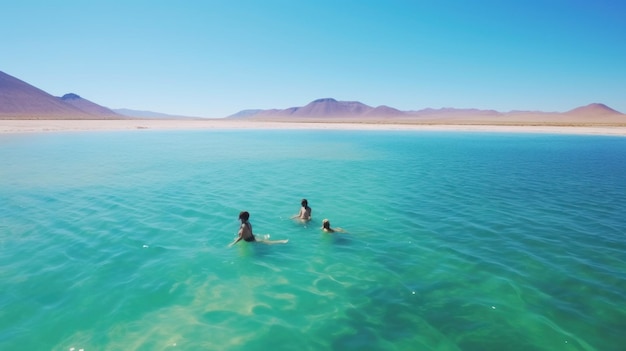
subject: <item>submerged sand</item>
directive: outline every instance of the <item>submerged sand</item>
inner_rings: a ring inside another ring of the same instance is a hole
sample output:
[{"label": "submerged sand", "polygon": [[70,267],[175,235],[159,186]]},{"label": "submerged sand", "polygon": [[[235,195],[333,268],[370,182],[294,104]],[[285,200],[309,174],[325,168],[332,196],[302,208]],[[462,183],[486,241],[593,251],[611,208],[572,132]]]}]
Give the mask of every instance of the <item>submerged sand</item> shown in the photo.
[{"label": "submerged sand", "polygon": [[449,131],[537,133],[574,134],[626,136],[626,126],[618,125],[546,125],[518,124],[514,125],[470,124],[462,124],[446,123],[442,124],[422,123],[391,123],[367,121],[359,122],[352,121],[346,122],[310,121],[306,122],[296,121],[261,121],[218,119],[204,119],[192,120],[130,119],[128,120],[0,120],[0,133],[82,132],[89,131],[119,131],[142,130],[194,130],[217,129],[274,129],[329,130],[405,130],[428,131]]}]

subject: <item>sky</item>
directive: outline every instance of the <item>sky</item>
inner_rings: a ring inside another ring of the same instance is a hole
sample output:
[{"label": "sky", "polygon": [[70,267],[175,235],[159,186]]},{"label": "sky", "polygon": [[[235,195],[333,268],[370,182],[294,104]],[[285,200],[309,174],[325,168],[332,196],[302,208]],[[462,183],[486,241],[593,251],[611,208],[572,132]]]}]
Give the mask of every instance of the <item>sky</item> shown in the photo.
[{"label": "sky", "polygon": [[342,101],[359,101],[371,106],[387,105],[402,110],[445,107],[562,112],[591,103],[603,103],[626,114],[626,1],[620,0],[226,0],[222,1],[154,0],[75,0],[0,0],[0,70],[58,97],[71,92],[108,108],[125,108],[188,116],[224,117],[246,109],[264,109],[303,106],[316,99],[330,97]]}]

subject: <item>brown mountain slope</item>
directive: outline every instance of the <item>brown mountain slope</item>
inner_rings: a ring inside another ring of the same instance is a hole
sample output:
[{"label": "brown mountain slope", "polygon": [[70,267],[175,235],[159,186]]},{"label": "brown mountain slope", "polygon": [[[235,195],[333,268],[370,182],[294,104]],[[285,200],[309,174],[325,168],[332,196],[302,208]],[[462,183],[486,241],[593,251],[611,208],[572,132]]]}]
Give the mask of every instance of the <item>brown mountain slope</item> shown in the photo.
[{"label": "brown mountain slope", "polygon": [[106,108],[78,97],[78,100],[69,102],[48,93],[14,77],[0,71],[0,118],[5,119],[115,119],[123,117]]},{"label": "brown mountain slope", "polygon": [[359,102],[351,101],[344,101],[340,102],[331,98],[324,98],[322,99],[315,100],[305,106],[294,111],[293,116],[300,116],[304,117],[317,116],[331,117],[332,116],[350,116],[361,115],[371,110],[371,107]]},{"label": "brown mountain slope", "polygon": [[377,107],[365,112],[364,115],[371,118],[384,118],[401,117],[407,114],[406,113],[391,107],[383,105]]},{"label": "brown mountain slope", "polygon": [[64,102],[77,108],[82,111],[92,115],[114,116],[118,114],[112,110],[102,106],[80,97],[78,94],[69,93],[60,98]]},{"label": "brown mountain slope", "polygon": [[285,109],[253,110],[243,111],[228,117],[233,118],[254,118],[258,119],[287,118],[321,118],[325,119],[330,118],[366,118],[379,117],[384,118],[404,115],[404,112],[398,110],[387,106],[379,106],[375,108],[357,101],[338,101],[332,98],[323,98],[315,100],[304,106],[300,107],[293,107]]},{"label": "brown mountain slope", "polygon": [[579,116],[596,116],[617,115],[623,115],[623,114],[603,104],[599,103],[593,103],[588,105],[579,107],[566,112],[564,114]]},{"label": "brown mountain slope", "polygon": [[72,106],[66,104],[57,98],[39,89],[5,73],[0,71],[0,115],[11,116],[25,116],[30,115],[35,116],[39,115],[76,116],[83,114],[80,110]]}]

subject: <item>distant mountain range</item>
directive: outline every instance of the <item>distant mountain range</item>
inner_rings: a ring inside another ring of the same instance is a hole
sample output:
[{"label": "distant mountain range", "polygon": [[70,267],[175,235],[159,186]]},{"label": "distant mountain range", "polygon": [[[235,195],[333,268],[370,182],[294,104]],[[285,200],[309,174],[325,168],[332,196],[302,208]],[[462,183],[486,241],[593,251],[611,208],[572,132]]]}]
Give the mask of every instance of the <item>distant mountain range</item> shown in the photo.
[{"label": "distant mountain range", "polygon": [[323,98],[315,100],[303,107],[293,107],[285,109],[253,110],[245,110],[228,117],[231,118],[266,118],[270,117],[311,118],[325,118],[340,117],[344,118],[357,117],[390,117],[403,115],[405,112],[386,106],[372,107],[357,101],[338,101],[332,98]]},{"label": "distant mountain range", "polygon": [[273,120],[288,119],[306,119],[310,118],[325,119],[340,119],[345,120],[357,118],[361,120],[387,120],[391,119],[398,120],[409,119],[413,120],[469,118],[481,119],[506,118],[525,116],[559,118],[568,117],[588,117],[601,116],[624,117],[625,115],[603,104],[595,103],[577,108],[563,113],[534,111],[521,111],[501,112],[493,110],[446,108],[436,109],[428,108],[415,111],[403,111],[387,106],[372,107],[356,101],[338,101],[332,98],[321,98],[313,101],[302,107],[292,107],[285,109],[258,109],[241,111],[228,117],[235,119],[269,119]]},{"label": "distant mountain range", "polygon": [[[264,109],[244,110],[227,117],[233,119],[280,120],[368,121],[373,122],[408,122],[431,123],[445,122],[460,123],[561,123],[626,123],[626,115],[602,104],[595,103],[573,109],[564,113],[532,111],[518,111],[502,112],[491,110],[446,108],[436,109],[429,108],[415,111],[403,111],[384,105],[372,107],[357,101],[339,101],[332,98],[323,98],[315,100],[304,106],[284,109]],[[156,112],[124,109],[113,110],[85,99],[74,93],[70,93],[60,97],[53,96],[27,83],[0,71],[0,119],[106,119],[151,118],[173,119],[182,118],[200,118],[170,115]]]},{"label": "distant mountain range", "polygon": [[115,113],[128,117],[138,118],[157,119],[197,119],[203,117],[181,116],[162,113],[150,111],[128,109],[123,108],[119,109],[113,109]]}]

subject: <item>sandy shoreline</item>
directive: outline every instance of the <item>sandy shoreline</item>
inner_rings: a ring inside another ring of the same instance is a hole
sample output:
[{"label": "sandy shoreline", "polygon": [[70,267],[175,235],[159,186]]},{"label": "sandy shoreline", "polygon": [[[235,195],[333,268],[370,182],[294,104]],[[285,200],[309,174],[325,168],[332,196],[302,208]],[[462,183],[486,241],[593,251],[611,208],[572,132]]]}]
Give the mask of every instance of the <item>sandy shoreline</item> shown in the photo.
[{"label": "sandy shoreline", "polygon": [[325,130],[403,130],[426,131],[456,131],[481,132],[530,133],[567,134],[626,136],[626,126],[611,126],[595,125],[573,126],[521,125],[458,124],[379,123],[373,122],[284,122],[209,119],[205,120],[147,120],[0,120],[0,134],[28,133],[71,132],[102,131],[162,130],[199,130],[222,129],[272,129]]}]

